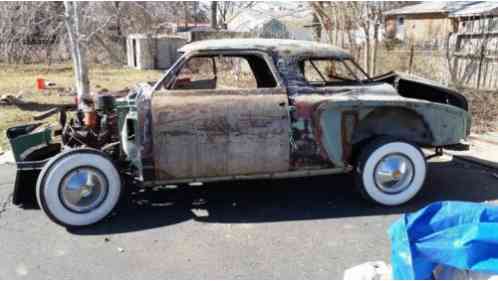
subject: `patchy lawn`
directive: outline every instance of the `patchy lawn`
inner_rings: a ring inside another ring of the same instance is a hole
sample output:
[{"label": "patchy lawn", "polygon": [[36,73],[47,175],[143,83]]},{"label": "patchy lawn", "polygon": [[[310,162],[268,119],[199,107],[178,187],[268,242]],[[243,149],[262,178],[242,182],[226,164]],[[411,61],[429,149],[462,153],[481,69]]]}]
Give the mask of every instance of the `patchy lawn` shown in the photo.
[{"label": "patchy lawn", "polygon": [[[31,102],[36,105],[23,110],[13,105],[0,105],[0,150],[4,150],[8,149],[5,133],[6,129],[15,125],[29,122],[33,122],[33,116],[49,109],[58,104],[70,103],[74,101],[74,96],[63,96],[70,93],[74,84],[73,71],[70,64],[44,65],[16,65],[0,64],[0,96],[8,94],[13,96],[22,95],[22,100],[26,102]],[[90,68],[90,78],[92,91],[98,91],[105,88],[111,91],[115,91],[130,87],[139,82],[157,80],[161,75],[161,71],[149,70],[145,71],[119,67],[99,65],[92,65]],[[35,82],[37,78],[43,78],[56,84],[51,90],[38,91],[35,87]],[[55,116],[51,118],[55,120]]]}]

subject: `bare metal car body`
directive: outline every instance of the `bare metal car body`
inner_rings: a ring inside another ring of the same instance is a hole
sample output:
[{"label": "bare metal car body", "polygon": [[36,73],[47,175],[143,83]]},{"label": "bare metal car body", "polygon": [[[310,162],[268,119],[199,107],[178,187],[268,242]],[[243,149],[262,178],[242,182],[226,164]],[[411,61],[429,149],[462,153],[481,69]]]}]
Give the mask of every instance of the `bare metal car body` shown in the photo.
[{"label": "bare metal car body", "polygon": [[[183,54],[171,69],[155,85],[143,84],[124,98],[118,99],[112,111],[116,113],[118,134],[111,137],[119,147],[109,154],[122,173],[130,177],[137,185],[148,186],[182,183],[264,178],[282,178],[308,176],[347,172],[353,169],[357,151],[367,141],[378,136],[387,136],[415,143],[421,147],[436,148],[457,144],[470,133],[470,116],[465,98],[454,91],[430,82],[392,73],[377,77],[342,83],[309,83],[303,76],[302,62],[307,59],[353,60],[351,56],[343,50],[325,44],[287,40],[245,39],[227,39],[197,42],[185,46],[180,50]],[[174,87],[177,76],[189,59],[204,56],[242,56],[247,58],[259,84],[256,89],[216,89],[212,87],[185,89]],[[23,173],[32,173],[34,179],[49,157],[61,152],[53,147],[41,157],[29,158],[30,152],[20,149],[16,157],[19,169],[15,196],[22,199],[21,192],[29,192],[32,186],[22,184]],[[52,144],[50,140],[33,142],[39,151]],[[28,130],[20,134],[10,134],[14,143],[16,138],[29,136],[32,132]],[[109,142],[96,145],[86,145],[97,149],[108,148]],[[64,142],[61,147],[71,146]]]},{"label": "bare metal car body", "polygon": [[[210,89],[199,90],[157,89],[137,102],[137,111],[144,113],[138,117],[143,139],[139,140],[136,161],[150,163],[149,168],[155,184],[183,182],[254,178],[288,177],[345,172],[351,169],[355,146],[375,136],[385,135],[407,140],[425,147],[442,147],[458,143],[469,134],[470,120],[465,99],[457,93],[423,81],[409,80],[393,73],[367,81],[351,83],[347,85],[314,87],[306,82],[300,73],[299,62],[308,57],[319,58],[352,59],[346,52],[327,45],[309,42],[233,39],[200,42],[188,45],[181,50],[185,53],[168,73],[162,83],[167,85],[189,59],[196,56],[238,54],[250,53],[259,55],[268,65],[277,84],[271,88],[222,90]],[[406,90],[406,96],[401,95],[399,87],[415,88]],[[150,130],[141,124],[151,124]]]}]

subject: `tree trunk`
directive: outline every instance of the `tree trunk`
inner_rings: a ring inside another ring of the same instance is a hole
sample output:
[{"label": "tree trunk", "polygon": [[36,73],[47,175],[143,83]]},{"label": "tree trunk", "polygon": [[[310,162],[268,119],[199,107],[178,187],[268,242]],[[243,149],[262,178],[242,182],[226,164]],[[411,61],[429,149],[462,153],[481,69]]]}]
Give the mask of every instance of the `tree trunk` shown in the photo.
[{"label": "tree trunk", "polygon": [[373,55],[372,53],[371,71],[370,76],[374,77],[376,74],[377,55],[378,51],[378,44],[379,38],[378,40],[379,23],[375,23],[374,28],[374,36],[373,41],[374,39],[373,51],[372,49]]},{"label": "tree trunk", "polygon": [[122,17],[120,7],[121,9],[121,2],[117,1],[114,4],[116,11],[117,15],[116,20],[116,26],[117,30],[116,31],[116,35],[118,39],[119,44],[123,51],[120,55],[117,55],[120,59],[122,62],[126,54],[126,38],[124,35],[122,28],[122,24],[121,19]]},{"label": "tree trunk", "polygon": [[218,6],[218,2],[216,1],[212,1],[211,4],[211,28],[213,29],[217,29],[218,25],[217,14]]},{"label": "tree trunk", "polygon": [[371,42],[370,37],[367,29],[366,34],[365,40],[364,59],[364,68],[369,75],[371,74],[370,61],[370,49]]},{"label": "tree trunk", "polygon": [[90,93],[90,84],[88,76],[88,71],[86,49],[82,42],[81,38],[80,26],[81,20],[80,3],[76,1],[64,1],[65,9],[65,22],[69,37],[71,53],[72,57],[76,81],[76,86],[78,101],[78,108],[86,112],[93,111],[92,101]]},{"label": "tree trunk", "polygon": [[322,27],[319,20],[317,15],[315,14],[317,13],[313,13],[312,23],[314,36],[314,40],[320,42],[321,40]]},{"label": "tree trunk", "polygon": [[332,30],[330,24],[330,18],[324,10],[323,2],[315,1],[316,2],[311,2],[312,7],[317,18],[322,28],[322,30],[325,30],[327,37],[328,43],[332,45],[333,39],[332,34]]}]

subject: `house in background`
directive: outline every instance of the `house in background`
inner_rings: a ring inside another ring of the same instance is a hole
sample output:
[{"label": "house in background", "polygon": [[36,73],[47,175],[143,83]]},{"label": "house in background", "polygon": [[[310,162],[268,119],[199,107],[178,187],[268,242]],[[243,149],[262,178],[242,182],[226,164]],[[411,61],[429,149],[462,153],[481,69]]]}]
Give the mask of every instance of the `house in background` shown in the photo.
[{"label": "house in background", "polygon": [[227,27],[228,31],[245,32],[253,33],[256,37],[289,39],[302,40],[314,40],[313,35],[309,28],[304,27],[312,23],[313,16],[313,12],[307,3],[291,2],[256,2],[255,4],[241,11],[227,22]]},{"label": "house in background", "polygon": [[425,2],[388,11],[385,13],[386,19],[386,38],[397,39],[411,44],[427,46],[441,46],[445,41],[450,33],[457,33],[461,27],[461,22],[468,21],[468,17],[472,17],[495,14],[498,7],[498,2],[474,1],[450,1],[446,2]]},{"label": "house in background", "polygon": [[452,53],[451,62],[452,74],[462,85],[473,88],[494,89],[498,88],[498,63],[496,59],[498,55],[498,2],[490,1],[467,1],[465,2],[426,2],[397,9],[386,12],[386,37],[399,40],[419,48],[445,48],[447,41]]}]

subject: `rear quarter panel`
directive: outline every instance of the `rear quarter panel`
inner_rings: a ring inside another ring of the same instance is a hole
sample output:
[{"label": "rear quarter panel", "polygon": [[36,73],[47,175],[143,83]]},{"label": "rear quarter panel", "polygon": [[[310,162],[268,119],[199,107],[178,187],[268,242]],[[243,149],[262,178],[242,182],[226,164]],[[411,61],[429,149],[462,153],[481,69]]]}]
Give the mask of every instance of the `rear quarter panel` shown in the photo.
[{"label": "rear quarter panel", "polygon": [[[353,96],[349,95],[326,96],[322,95],[308,95],[295,98],[297,104],[304,102],[314,105],[315,110],[312,116],[314,122],[320,124],[319,136],[315,136],[332,163],[336,166],[344,166],[351,160],[353,145],[360,142],[366,138],[378,135],[387,135],[414,142],[422,146],[434,147],[454,144],[467,137],[470,125],[470,115],[465,111],[452,106],[396,96],[362,95]],[[380,110],[387,112],[393,110],[397,112],[409,112],[410,118],[396,118],[396,116],[383,119],[375,125],[375,130],[359,136],[356,131],[361,123]],[[419,120],[420,126],[414,126],[406,122],[415,118]]]}]

